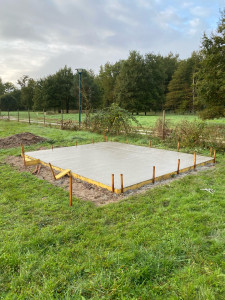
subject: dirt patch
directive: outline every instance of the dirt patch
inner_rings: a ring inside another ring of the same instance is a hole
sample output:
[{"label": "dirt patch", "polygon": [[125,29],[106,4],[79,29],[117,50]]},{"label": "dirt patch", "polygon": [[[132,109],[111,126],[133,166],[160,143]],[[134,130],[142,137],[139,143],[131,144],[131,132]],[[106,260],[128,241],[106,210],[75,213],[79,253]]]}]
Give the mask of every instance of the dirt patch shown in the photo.
[{"label": "dirt patch", "polygon": [[[118,201],[126,197],[122,195],[115,194],[107,190],[77,179],[73,178],[73,196],[83,200],[93,202],[97,205],[102,205]],[[42,165],[38,165],[41,166],[40,171],[37,175],[37,173],[33,174],[35,176],[41,179],[46,180],[52,184],[56,186],[61,187],[69,191],[69,178],[70,177],[66,176],[58,180],[54,180],[53,176],[49,168]],[[37,168],[34,166],[30,166],[26,167],[24,166],[22,157],[10,156],[4,161],[14,167],[21,172],[28,172],[32,173]],[[58,174],[60,172],[55,171],[55,174]]]},{"label": "dirt patch", "polygon": [[[150,189],[154,188],[159,185],[170,184],[173,180],[178,180],[183,177],[190,174],[195,175],[200,171],[205,170],[210,168],[214,168],[213,164],[208,165],[200,167],[194,171],[190,171],[178,175],[177,174],[175,178],[171,178],[164,181],[158,182],[154,184],[149,184],[142,187],[136,190],[130,190],[122,194],[115,194],[107,190],[77,179],[73,178],[73,196],[74,196],[85,201],[90,201],[94,203],[98,206],[105,205],[110,203],[117,202],[123,199],[127,198],[132,195],[143,193]],[[69,191],[69,178],[70,177],[66,176],[58,180],[57,181],[53,179],[53,176],[49,168],[42,165],[40,165],[40,171],[38,174],[33,171],[37,168],[34,166],[30,166],[26,167],[24,166],[22,157],[10,156],[4,161],[14,167],[21,172],[28,172],[33,173],[33,175],[43,180],[47,180],[49,182],[54,185],[62,188]],[[164,201],[163,205],[167,207],[168,203]],[[60,172],[55,171],[55,175]]]},{"label": "dirt patch", "polygon": [[28,132],[24,132],[24,133],[17,134],[4,138],[0,138],[0,148],[4,148],[4,149],[8,148],[12,148],[20,146],[21,142],[24,145],[30,145],[46,141],[48,139],[42,138],[44,137],[37,136],[33,134]]}]

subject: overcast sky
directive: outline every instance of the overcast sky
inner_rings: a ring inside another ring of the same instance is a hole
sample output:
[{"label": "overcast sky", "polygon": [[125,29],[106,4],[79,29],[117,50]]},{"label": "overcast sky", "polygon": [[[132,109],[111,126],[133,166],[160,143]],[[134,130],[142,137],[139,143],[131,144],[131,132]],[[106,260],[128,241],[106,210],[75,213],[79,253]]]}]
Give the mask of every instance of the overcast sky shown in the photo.
[{"label": "overcast sky", "polygon": [[113,63],[121,59],[127,58],[130,50],[136,50],[143,54],[151,52],[167,55],[170,51],[179,54],[181,59],[189,57],[194,50],[199,50],[203,33],[209,34],[216,29],[221,10],[225,8],[225,0],[112,0],[0,0],[0,76],[4,82],[9,81],[16,83],[17,79],[25,74],[36,79],[52,74],[66,65],[74,70],[79,67],[93,70],[98,73],[99,67],[107,62]]}]

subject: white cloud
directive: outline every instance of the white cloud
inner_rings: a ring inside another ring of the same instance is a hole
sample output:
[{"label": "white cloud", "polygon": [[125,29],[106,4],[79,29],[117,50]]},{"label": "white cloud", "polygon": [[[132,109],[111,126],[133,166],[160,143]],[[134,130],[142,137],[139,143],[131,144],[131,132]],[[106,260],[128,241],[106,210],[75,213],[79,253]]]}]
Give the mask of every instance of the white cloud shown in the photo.
[{"label": "white cloud", "polygon": [[198,5],[193,1],[188,1],[183,2],[176,0],[163,1],[159,0],[81,0],[1,0],[0,21],[0,77],[5,81],[9,80],[14,82],[25,73],[36,78],[45,76],[55,72],[66,64],[74,69],[79,66],[98,71],[100,66],[108,61],[113,62],[127,57],[130,50],[137,50],[144,54],[148,52],[160,53],[164,55],[170,52],[179,53],[182,58],[190,56],[192,51],[198,49],[203,32],[215,27],[219,17],[219,6],[222,0],[209,1],[211,0],[199,0]]}]

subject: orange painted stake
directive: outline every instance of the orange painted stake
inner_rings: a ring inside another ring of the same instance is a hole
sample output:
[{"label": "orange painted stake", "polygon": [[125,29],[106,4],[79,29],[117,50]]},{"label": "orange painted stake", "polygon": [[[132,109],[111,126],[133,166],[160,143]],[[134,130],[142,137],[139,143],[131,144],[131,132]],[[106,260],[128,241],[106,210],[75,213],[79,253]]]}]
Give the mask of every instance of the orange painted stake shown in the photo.
[{"label": "orange painted stake", "polygon": [[53,152],[53,145],[51,147]]},{"label": "orange painted stake", "polygon": [[196,152],[194,152],[194,170],[196,167]]},{"label": "orange painted stake", "polygon": [[210,156],[212,157],[213,148],[211,146],[210,149]]},{"label": "orange painted stake", "polygon": [[24,164],[25,168],[26,167],[25,156],[24,151],[24,147],[22,143],[21,144],[21,152]]},{"label": "orange painted stake", "polygon": [[180,166],[180,159],[178,159],[177,173],[178,174],[179,174]]},{"label": "orange painted stake", "polygon": [[216,161],[216,149],[214,149],[214,164]]},{"label": "orange painted stake", "polygon": [[121,193],[123,193],[123,174],[120,174],[121,182]]},{"label": "orange painted stake", "polygon": [[54,180],[56,180],[55,174],[53,169],[51,163],[49,163],[49,166],[53,176]]},{"label": "orange painted stake", "polygon": [[178,141],[177,148],[177,152],[179,152],[179,143]]},{"label": "orange painted stake", "polygon": [[70,188],[70,206],[72,206],[72,176],[71,172],[69,176]]},{"label": "orange painted stake", "polygon": [[155,166],[153,166],[153,175],[152,182],[154,185],[155,181]]},{"label": "orange painted stake", "polygon": [[112,174],[112,191],[114,194],[114,174]]},{"label": "orange painted stake", "polygon": [[94,145],[94,139],[93,137],[92,142]]},{"label": "orange painted stake", "polygon": [[151,148],[151,140],[149,140],[149,148]]}]

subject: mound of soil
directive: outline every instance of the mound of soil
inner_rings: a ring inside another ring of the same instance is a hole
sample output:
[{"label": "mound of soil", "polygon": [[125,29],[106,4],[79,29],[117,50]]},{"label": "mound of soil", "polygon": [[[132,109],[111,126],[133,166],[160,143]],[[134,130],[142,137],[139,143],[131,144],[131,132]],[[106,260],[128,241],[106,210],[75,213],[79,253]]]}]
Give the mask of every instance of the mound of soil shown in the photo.
[{"label": "mound of soil", "polygon": [[24,132],[24,133],[17,134],[4,138],[0,138],[0,148],[4,148],[4,149],[8,148],[12,148],[20,146],[21,142],[24,145],[30,145],[46,141],[46,139],[42,137],[34,135],[34,134],[28,132]]}]

